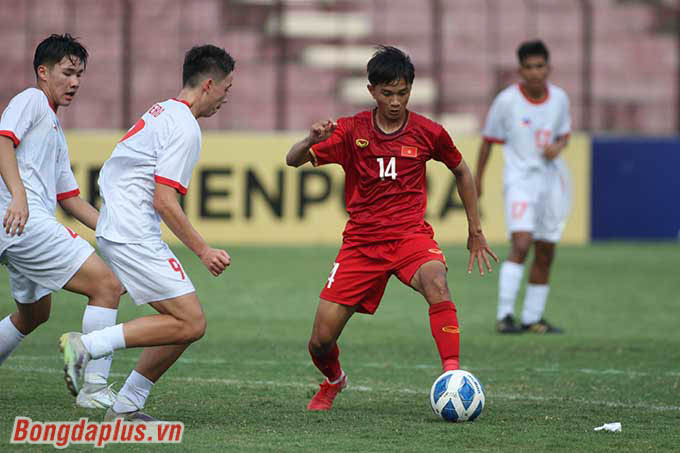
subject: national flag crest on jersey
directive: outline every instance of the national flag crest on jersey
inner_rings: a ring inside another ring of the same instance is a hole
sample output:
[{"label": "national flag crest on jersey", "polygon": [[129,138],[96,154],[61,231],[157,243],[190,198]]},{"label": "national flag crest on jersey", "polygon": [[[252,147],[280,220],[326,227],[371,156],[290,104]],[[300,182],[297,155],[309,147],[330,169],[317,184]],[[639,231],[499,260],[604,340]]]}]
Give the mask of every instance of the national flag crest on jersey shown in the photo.
[{"label": "national flag crest on jersey", "polygon": [[414,146],[402,146],[401,149],[401,156],[404,157],[409,157],[413,158],[417,157],[418,153],[418,148]]},{"label": "national flag crest on jersey", "polygon": [[524,126],[526,127],[530,126],[531,122],[530,118],[526,117],[524,118],[523,118],[520,124],[522,125],[520,126]]}]

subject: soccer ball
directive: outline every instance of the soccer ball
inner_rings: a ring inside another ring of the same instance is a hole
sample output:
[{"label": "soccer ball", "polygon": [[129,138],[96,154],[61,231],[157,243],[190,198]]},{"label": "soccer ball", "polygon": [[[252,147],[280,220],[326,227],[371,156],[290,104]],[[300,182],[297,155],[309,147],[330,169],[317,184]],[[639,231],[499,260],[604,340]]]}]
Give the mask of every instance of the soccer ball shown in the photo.
[{"label": "soccer ball", "polygon": [[430,403],[435,414],[448,421],[454,422],[473,421],[481,414],[485,403],[485,395],[483,387],[477,378],[469,372],[464,370],[446,371],[434,381],[430,394]]}]

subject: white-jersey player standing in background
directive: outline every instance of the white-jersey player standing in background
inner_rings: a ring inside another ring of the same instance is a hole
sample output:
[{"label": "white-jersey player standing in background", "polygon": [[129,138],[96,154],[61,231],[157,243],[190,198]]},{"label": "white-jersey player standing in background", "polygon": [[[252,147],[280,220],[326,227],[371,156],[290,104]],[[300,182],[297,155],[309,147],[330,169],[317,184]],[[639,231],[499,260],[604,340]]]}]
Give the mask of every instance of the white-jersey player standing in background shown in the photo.
[{"label": "white-jersey player standing in background", "polygon": [[191,48],[185,56],[183,71],[183,87],[178,97],[153,105],[119,142],[101,170],[99,181],[103,203],[97,230],[97,242],[104,256],[137,305],[150,304],[158,313],[84,335],[77,333],[66,333],[60,338],[68,371],[73,370],[67,381],[72,388],[78,385],[80,370],[76,364],[107,355],[120,348],[145,347],[136,366],[127,379],[114,404],[106,413],[105,421],[120,417],[129,420],[151,421],[155,419],[141,411],[153,385],[190,344],[203,336],[206,326],[205,316],[193,285],[179,261],[161,238],[160,221],[164,221],[173,233],[196,254],[214,276],[220,275],[231,262],[226,251],[211,248],[189,222],[177,199],[177,192],[185,194],[200,151],[201,133],[197,118],[213,116],[225,101],[233,79],[234,59],[223,49],[210,45]]},{"label": "white-jersey player standing in background", "polygon": [[[55,219],[56,202],[80,222],[94,230],[99,216],[97,210],[79,196],[79,189],[72,172],[65,138],[56,113],[60,106],[69,106],[77,93],[88,56],[86,49],[69,35],[52,35],[41,42],[36,49],[34,60],[37,88],[29,88],[14,96],[0,118],[0,208],[4,228],[0,233],[0,254],[8,269],[12,294],[18,310],[0,321],[0,364],[6,359],[24,337],[49,318],[51,306],[51,293],[62,288],[88,297],[89,301],[83,317],[82,330],[87,332],[115,325],[121,286],[113,273],[95,253],[90,244]],[[85,371],[85,384],[76,401],[79,406],[91,408],[111,407],[115,395],[106,384],[112,360],[110,356],[90,362]]]},{"label": "white-jersey player standing in background", "polygon": [[[491,106],[483,132],[483,140],[479,155],[476,176],[478,195],[482,194],[482,178],[493,142],[504,144],[504,198],[506,223],[511,237],[511,252],[501,267],[499,281],[499,297],[496,328],[499,333],[517,333],[525,331],[540,333],[561,333],[562,330],[548,323],[543,317],[549,290],[548,279],[556,247],[565,226],[571,203],[571,187],[567,167],[560,154],[567,144],[571,128],[568,97],[562,89],[546,82],[550,71],[548,50],[541,40],[524,42],[518,49],[519,72],[523,82],[508,87],[498,94]],[[523,277],[524,263],[533,242],[534,260],[531,266],[521,318],[521,325],[517,325],[514,318],[515,301]]]}]

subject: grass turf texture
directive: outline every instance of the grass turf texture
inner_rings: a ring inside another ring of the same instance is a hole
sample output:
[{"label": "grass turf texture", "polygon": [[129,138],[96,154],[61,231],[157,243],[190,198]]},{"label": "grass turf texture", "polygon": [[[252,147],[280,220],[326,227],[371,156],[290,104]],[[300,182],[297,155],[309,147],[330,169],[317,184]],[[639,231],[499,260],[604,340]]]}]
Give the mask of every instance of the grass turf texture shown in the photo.
[{"label": "grass turf texture", "polygon": [[[672,451],[680,445],[680,420],[679,245],[670,243],[646,244],[605,243],[583,247],[559,246],[546,318],[566,330],[566,335],[541,337],[533,334],[502,336],[494,332],[498,265],[490,276],[466,275],[467,253],[462,247],[444,247],[449,264],[449,281],[461,325],[461,365],[479,378],[486,388],[486,408],[474,423],[452,424],[437,419],[429,409],[428,392],[441,367],[429,328],[426,304],[419,295],[392,278],[376,316],[354,315],[340,341],[341,361],[350,378],[350,387],[340,395],[330,413],[306,413],[305,406],[322,379],[309,360],[306,346],[320,289],[330,270],[337,249],[328,247],[293,248],[229,247],[234,265],[220,278],[214,278],[183,247],[175,250],[196,286],[208,318],[207,336],[192,346],[155,386],[147,403],[146,411],[163,419],[184,421],[185,429],[182,445],[107,445],[106,451],[463,451]],[[1,451],[45,451],[53,447],[8,444],[15,415],[23,415],[39,421],[100,419],[104,412],[77,409],[63,382],[56,338],[65,330],[79,330],[85,298],[60,291],[53,298],[52,319],[29,336],[0,369]],[[116,351],[110,381],[121,386],[140,351]],[[136,308],[126,296],[121,301],[120,321],[152,312],[148,307]],[[0,317],[13,310],[4,266],[0,280],[5,296]],[[622,433],[593,432],[593,427],[616,421],[622,422]],[[92,450],[92,446],[70,446],[74,450]],[[495,250],[504,257],[508,249],[498,246]]]}]

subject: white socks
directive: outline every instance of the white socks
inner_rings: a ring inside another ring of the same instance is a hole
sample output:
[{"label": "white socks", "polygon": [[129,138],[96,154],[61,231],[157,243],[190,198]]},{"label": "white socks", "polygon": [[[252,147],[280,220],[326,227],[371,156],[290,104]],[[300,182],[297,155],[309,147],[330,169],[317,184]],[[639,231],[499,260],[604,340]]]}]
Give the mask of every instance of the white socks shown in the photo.
[{"label": "white socks", "polygon": [[11,321],[9,315],[0,321],[0,364],[2,364],[5,360],[19,344],[25,336],[17,329]]},{"label": "white socks", "polygon": [[527,286],[521,319],[522,324],[531,324],[537,322],[542,318],[549,291],[549,285],[545,284],[533,284],[529,283]]},{"label": "white socks", "polygon": [[118,394],[118,396],[113,406],[113,410],[118,413],[123,413],[135,411],[142,409],[154,383],[139,373],[133,370],[127,379],[124,385]]},{"label": "white socks", "polygon": [[[101,307],[88,305],[85,310],[82,323],[82,332],[85,334],[108,327],[115,326],[117,315],[117,309],[112,309]],[[112,359],[112,353],[101,358],[90,360],[85,370],[84,379],[86,383],[95,384],[106,384],[110,370]]]},{"label": "white socks", "polygon": [[85,347],[90,354],[92,359],[98,359],[106,356],[112,354],[114,350],[125,348],[125,342],[123,330],[123,324],[119,324],[82,335],[81,339]]},{"label": "white socks", "polygon": [[508,315],[513,315],[514,311],[516,297],[519,290],[523,275],[524,265],[508,261],[504,261],[501,266],[499,278],[499,297],[497,315],[497,320],[501,320]]}]

